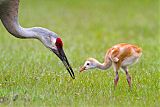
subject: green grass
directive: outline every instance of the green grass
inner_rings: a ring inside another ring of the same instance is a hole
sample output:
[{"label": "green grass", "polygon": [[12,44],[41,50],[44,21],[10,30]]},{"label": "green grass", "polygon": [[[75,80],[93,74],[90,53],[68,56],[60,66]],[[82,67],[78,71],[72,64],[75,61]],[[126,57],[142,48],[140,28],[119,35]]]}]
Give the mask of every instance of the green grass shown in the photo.
[{"label": "green grass", "polygon": [[[116,106],[125,107],[123,106],[134,107],[140,106],[145,107],[158,107],[160,104],[160,48],[159,15],[159,0],[113,0],[59,0],[20,0],[19,18],[21,25],[25,27],[40,26],[48,28],[59,34],[64,42],[64,49],[73,68],[76,76],[75,80],[71,79],[71,78],[63,65],[56,56],[47,49],[37,40],[30,40],[32,39],[24,40],[18,39],[10,35],[5,29],[1,23],[0,26],[0,101],[0,106],[81,106],[89,106],[87,107],[96,106],[109,106],[113,107]],[[114,74],[113,69],[106,70],[104,73],[97,69],[82,73],[78,72],[79,68],[84,62],[86,58],[91,57],[96,58],[102,62],[106,51],[109,47],[122,42],[136,44],[142,47],[143,51],[143,54],[139,62],[135,65],[131,67],[129,72],[132,78],[132,90],[129,90],[125,75],[123,72],[119,72],[120,78],[117,89],[113,90],[113,84]]]}]

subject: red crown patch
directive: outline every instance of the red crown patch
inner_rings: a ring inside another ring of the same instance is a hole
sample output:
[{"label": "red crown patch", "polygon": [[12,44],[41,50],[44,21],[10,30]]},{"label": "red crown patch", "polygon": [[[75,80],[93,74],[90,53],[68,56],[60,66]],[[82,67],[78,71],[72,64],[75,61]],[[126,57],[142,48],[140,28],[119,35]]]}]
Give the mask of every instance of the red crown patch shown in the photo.
[{"label": "red crown patch", "polygon": [[63,47],[63,43],[61,39],[62,38],[57,38],[56,41],[55,45],[59,48],[62,48]]}]

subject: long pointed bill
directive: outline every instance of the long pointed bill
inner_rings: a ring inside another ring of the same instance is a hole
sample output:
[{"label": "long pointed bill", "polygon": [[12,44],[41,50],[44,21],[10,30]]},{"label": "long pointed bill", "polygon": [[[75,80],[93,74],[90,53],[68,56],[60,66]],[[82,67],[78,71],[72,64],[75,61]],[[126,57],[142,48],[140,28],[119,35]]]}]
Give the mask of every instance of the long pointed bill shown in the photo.
[{"label": "long pointed bill", "polygon": [[75,76],[71,66],[70,65],[66,56],[63,50],[63,48],[59,48],[61,49],[58,49],[58,53],[53,50],[52,50],[60,59],[61,60],[68,71],[70,75],[74,80],[75,78]]}]

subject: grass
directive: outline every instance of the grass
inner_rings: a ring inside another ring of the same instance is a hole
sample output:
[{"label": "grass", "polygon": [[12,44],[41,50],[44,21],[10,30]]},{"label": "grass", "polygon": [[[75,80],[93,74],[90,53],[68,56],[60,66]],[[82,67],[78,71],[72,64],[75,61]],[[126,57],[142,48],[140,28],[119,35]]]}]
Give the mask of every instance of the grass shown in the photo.
[{"label": "grass", "polygon": [[[98,1],[92,0],[83,0],[79,1],[75,0],[57,0],[53,1],[49,0],[20,0],[19,18],[21,25],[25,27],[42,26],[50,29],[59,34],[64,43],[64,49],[73,68],[76,76],[76,80],[72,80],[62,63],[60,62],[56,56],[47,49],[37,40],[20,40],[10,35],[5,29],[1,23],[0,26],[0,74],[0,106],[81,106],[106,106],[112,107],[116,106],[125,107],[123,106],[135,107],[139,106],[140,107],[158,107],[160,103],[160,49],[159,14],[159,0],[136,0],[132,1],[122,0],[116,0],[112,1],[108,0],[102,0]],[[112,68],[103,72],[97,69],[82,73],[78,72],[79,68],[84,62],[86,58],[91,57],[96,58],[102,62],[106,51],[109,47],[122,42],[136,44],[142,47],[143,51],[143,55],[138,63],[130,68],[130,74],[132,78],[133,84],[132,90],[129,90],[125,75],[124,73],[120,72],[120,79],[116,90],[113,89],[113,85],[114,73]]]}]

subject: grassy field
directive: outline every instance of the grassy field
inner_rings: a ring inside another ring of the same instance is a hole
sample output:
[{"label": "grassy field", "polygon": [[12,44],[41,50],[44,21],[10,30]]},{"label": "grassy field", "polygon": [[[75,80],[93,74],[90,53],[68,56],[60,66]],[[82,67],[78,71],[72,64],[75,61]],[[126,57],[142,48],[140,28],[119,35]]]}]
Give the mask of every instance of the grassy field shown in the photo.
[{"label": "grassy field", "polygon": [[[27,27],[40,26],[45,27],[59,34],[64,43],[64,49],[73,68],[76,76],[75,80],[72,79],[62,64],[56,56],[42,45],[38,40],[24,40],[18,39],[10,35],[0,22],[0,106],[61,106],[68,107],[72,106],[89,107],[105,106],[113,107],[117,106],[124,107],[158,107],[160,104],[160,39],[159,24],[160,24],[158,15],[159,11],[159,0],[90,0],[31,0],[20,0],[19,17],[20,22],[23,27]],[[140,45],[144,51],[139,63],[129,68],[133,85],[132,90],[129,90],[125,75],[123,72],[119,72],[120,78],[118,85],[115,91],[113,85],[114,74],[113,69],[103,71],[96,69],[83,73],[79,73],[79,68],[84,62],[86,58],[91,57],[97,58],[98,60],[102,62],[107,49],[114,45],[122,42]]]}]

